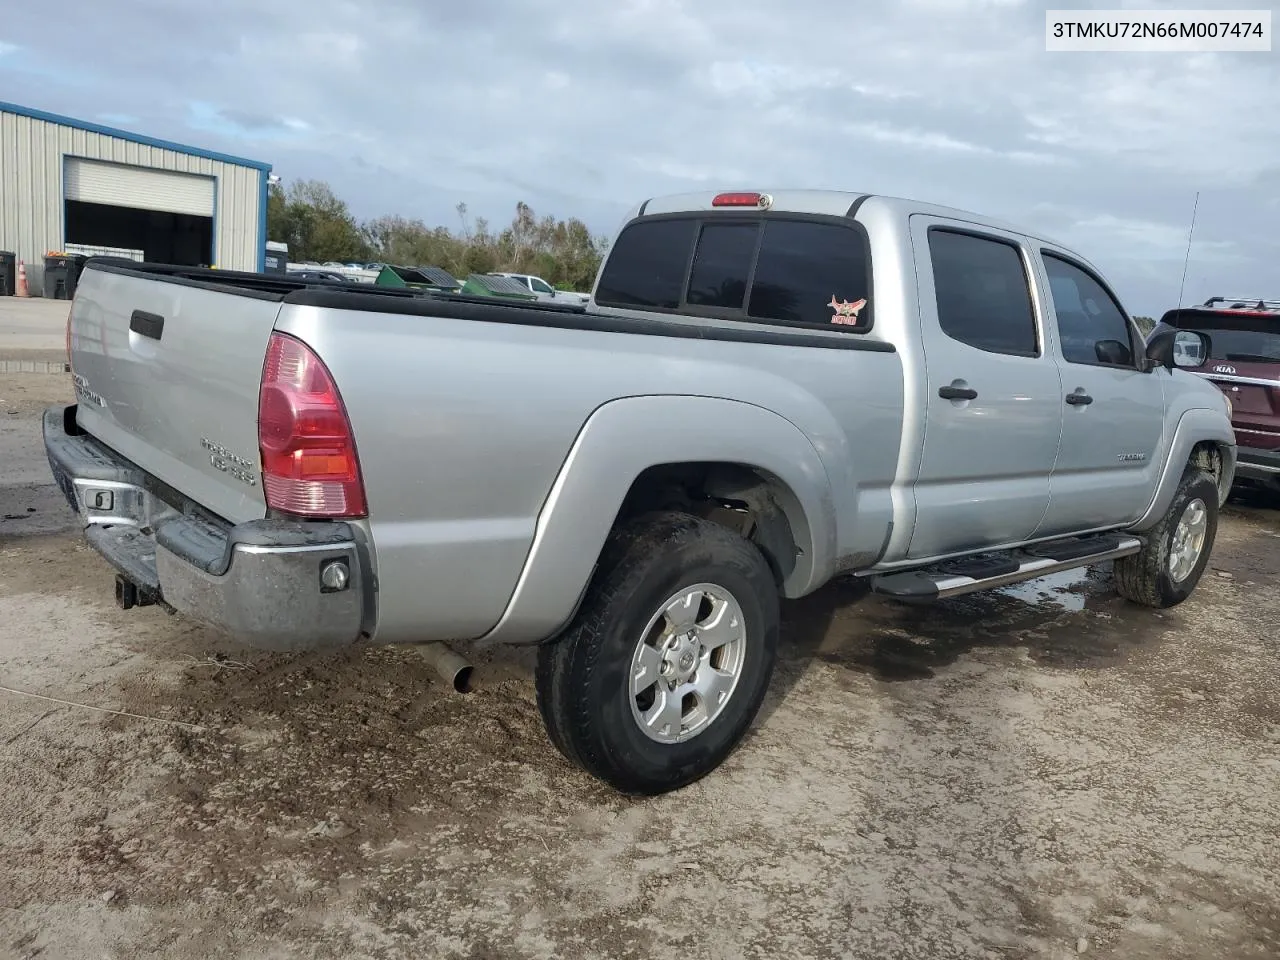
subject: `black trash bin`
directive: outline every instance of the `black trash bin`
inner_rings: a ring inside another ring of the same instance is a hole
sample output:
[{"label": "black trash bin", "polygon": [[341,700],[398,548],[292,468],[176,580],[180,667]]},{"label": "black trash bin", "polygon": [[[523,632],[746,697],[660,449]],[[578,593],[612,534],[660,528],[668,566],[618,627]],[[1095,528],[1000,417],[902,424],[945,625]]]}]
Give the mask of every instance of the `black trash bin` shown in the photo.
[{"label": "black trash bin", "polygon": [[264,273],[283,274],[287,273],[288,255],[287,245],[279,242],[268,241],[265,246]]},{"label": "black trash bin", "polygon": [[84,265],[89,258],[87,255],[79,254],[74,254],[69,257],[71,263],[68,273],[68,298],[73,297],[78,284],[79,278],[83,271]]},{"label": "black trash bin", "polygon": [[0,296],[14,296],[16,292],[16,253],[9,251],[0,251]]},{"label": "black trash bin", "polygon": [[45,298],[56,299],[70,299],[73,294],[75,262],[73,257],[64,254],[44,256],[43,294]]}]

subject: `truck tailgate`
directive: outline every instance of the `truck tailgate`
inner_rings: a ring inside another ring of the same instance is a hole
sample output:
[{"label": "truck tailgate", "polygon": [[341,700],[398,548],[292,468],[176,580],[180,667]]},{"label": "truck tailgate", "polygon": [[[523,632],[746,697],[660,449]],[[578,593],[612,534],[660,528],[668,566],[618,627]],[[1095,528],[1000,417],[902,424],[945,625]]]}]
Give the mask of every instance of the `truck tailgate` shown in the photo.
[{"label": "truck tailgate", "polygon": [[78,285],[71,316],[71,349],[80,427],[149,473],[217,515],[236,523],[265,516],[257,432],[259,383],[268,342],[280,305],[278,298],[253,291],[228,292],[173,279],[90,265]]}]

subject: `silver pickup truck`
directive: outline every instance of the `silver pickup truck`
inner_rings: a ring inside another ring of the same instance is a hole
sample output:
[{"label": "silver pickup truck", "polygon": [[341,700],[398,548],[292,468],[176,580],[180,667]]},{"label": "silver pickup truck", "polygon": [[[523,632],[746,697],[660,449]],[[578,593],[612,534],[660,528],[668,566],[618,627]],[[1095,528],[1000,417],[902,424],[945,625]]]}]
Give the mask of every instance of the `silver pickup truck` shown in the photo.
[{"label": "silver pickup truck", "polygon": [[288,278],[91,260],[80,281],[67,326],[77,405],[47,411],[43,429],[52,470],[94,546],[116,569],[121,604],[158,602],[260,648],[285,649],[434,641],[540,644],[535,689],[551,740],[569,759],[626,793],[677,789],[714,769],[744,736],[764,697],[777,653],[780,599],[805,596],[838,575],[862,576],[876,592],[918,603],[1111,560],[1119,593],[1137,603],[1164,608],[1185,600],[1205,570],[1237,458],[1227,399],[1211,384],[1174,368],[1172,335],[1145,343],[1099,272],[1076,253],[1030,232],[957,210],[891,198],[821,191],[683,195],[646,201],[630,213],[598,275],[590,306],[516,305],[463,296],[302,284]]}]

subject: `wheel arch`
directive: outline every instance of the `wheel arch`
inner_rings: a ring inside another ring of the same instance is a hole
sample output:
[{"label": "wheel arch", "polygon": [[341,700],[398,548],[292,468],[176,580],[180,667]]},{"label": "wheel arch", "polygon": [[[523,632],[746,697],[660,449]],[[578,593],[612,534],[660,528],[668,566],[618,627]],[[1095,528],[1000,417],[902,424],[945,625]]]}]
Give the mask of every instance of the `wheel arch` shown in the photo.
[{"label": "wheel arch", "polygon": [[1185,411],[1179,419],[1156,490],[1146,512],[1130,529],[1140,532],[1150,529],[1156,525],[1174,499],[1181,478],[1188,466],[1198,465],[1215,477],[1219,492],[1219,507],[1225,503],[1233,482],[1236,462],[1236,442],[1230,422],[1220,411],[1197,408]]},{"label": "wheel arch", "polygon": [[804,556],[812,555],[814,534],[802,503],[785,479],[765,468],[749,463],[723,461],[665,462],[645,468],[632,482],[615,519],[615,526],[637,515],[659,509],[676,509],[717,522],[754,543],[763,553],[781,590],[786,593],[788,583],[797,584],[797,567]]},{"label": "wheel arch", "polygon": [[794,423],[767,409],[740,401],[691,396],[650,396],[618,399],[598,408],[581,429],[539,514],[534,540],[517,583],[499,621],[480,642],[537,642],[554,635],[571,619],[590,580],[608,535],[618,522],[643,511],[683,504],[694,512],[733,527],[735,517],[745,525],[739,528],[764,551],[785,596],[801,596],[827,580],[834,568],[836,547],[835,509],[825,465],[811,441]]}]

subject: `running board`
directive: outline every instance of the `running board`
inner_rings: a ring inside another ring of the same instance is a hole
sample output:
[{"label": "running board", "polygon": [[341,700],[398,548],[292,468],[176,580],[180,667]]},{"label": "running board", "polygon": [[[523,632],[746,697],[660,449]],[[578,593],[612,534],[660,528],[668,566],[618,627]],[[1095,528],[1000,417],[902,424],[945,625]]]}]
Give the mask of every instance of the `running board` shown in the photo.
[{"label": "running board", "polygon": [[1144,542],[1137,537],[1111,535],[1050,542],[1002,554],[960,559],[925,569],[879,575],[869,578],[872,592],[907,600],[931,601],[998,587],[1040,577],[1060,571],[1089,565],[1135,554],[1143,548]]}]

